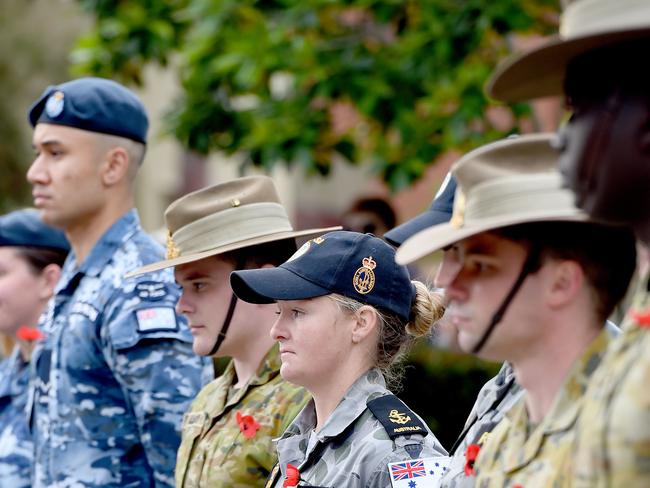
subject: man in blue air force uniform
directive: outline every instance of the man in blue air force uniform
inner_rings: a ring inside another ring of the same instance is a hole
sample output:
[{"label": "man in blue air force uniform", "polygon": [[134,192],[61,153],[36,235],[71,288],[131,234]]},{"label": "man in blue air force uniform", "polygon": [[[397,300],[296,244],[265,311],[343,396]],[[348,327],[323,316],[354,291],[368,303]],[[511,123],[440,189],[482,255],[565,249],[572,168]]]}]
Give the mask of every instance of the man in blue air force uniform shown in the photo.
[{"label": "man in blue air force uniform", "polygon": [[110,486],[171,486],[182,415],[205,381],[210,368],[192,352],[192,340],[185,322],[176,316],[174,309],[179,292],[168,269],[136,279],[124,279],[124,275],[135,268],[162,258],[163,249],[142,231],[134,204],[134,180],[144,155],[148,121],[143,105],[133,93],[111,80],[84,78],[47,88],[31,108],[28,116],[34,129],[33,144],[37,155],[26,176],[33,186],[34,203],[45,222],[63,229],[73,247],[41,325],[45,336],[32,361],[32,395],[28,406],[35,447],[33,486],[105,487]]}]

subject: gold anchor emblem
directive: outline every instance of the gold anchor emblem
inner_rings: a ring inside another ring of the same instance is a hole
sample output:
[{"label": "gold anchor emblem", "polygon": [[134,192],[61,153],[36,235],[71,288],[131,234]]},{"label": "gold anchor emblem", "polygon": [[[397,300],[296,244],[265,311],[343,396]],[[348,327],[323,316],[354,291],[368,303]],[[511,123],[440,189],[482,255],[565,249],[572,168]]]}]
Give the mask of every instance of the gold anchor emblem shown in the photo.
[{"label": "gold anchor emblem", "polygon": [[173,259],[180,256],[180,249],[176,245],[173,240],[171,231],[168,229],[166,240],[166,259]]},{"label": "gold anchor emblem", "polygon": [[390,411],[389,415],[389,419],[393,422],[401,425],[405,424],[411,420],[410,416],[407,415],[399,412],[395,409],[394,409]]}]

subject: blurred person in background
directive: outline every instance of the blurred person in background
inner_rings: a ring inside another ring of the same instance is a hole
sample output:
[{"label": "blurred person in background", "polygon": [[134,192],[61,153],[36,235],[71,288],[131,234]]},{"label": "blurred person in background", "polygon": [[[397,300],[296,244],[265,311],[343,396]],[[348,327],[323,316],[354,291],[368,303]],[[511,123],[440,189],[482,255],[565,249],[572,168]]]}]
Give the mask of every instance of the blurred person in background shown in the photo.
[{"label": "blurred person in background", "polygon": [[15,341],[15,346],[7,352],[7,357],[0,364],[0,488],[17,488],[30,487],[33,461],[33,444],[27,421],[26,406],[27,402],[29,371],[28,367],[33,346],[41,334],[36,327],[41,314],[52,295],[61,272],[61,268],[69,251],[69,245],[62,231],[43,224],[36,210],[26,209],[12,212],[0,217],[0,332]]},{"label": "blurred person in background", "polygon": [[350,207],[344,212],[341,218],[341,224],[344,230],[362,233],[370,233],[378,237],[383,237],[384,233],[395,226],[396,222],[396,215],[394,210],[389,201],[381,197],[365,197],[354,201]]}]

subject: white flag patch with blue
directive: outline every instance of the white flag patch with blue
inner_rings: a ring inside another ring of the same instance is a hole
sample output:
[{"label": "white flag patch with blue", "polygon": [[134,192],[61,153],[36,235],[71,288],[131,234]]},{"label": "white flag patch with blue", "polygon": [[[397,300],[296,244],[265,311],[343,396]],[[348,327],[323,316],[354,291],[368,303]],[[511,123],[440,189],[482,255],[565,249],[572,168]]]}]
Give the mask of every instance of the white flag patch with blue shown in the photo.
[{"label": "white flag patch with blue", "polygon": [[447,471],[452,458],[445,456],[432,457],[388,464],[388,468],[391,475],[392,488],[436,488],[440,486],[440,482],[443,476]]}]

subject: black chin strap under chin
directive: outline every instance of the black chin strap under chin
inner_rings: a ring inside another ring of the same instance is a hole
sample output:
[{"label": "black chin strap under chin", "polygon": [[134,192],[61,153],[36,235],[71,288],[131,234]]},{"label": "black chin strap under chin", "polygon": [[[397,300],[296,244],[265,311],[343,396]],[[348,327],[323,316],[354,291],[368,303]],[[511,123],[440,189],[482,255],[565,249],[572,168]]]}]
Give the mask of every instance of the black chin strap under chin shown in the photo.
[{"label": "black chin strap under chin", "polygon": [[[226,337],[227,332],[230,326],[233,315],[236,307],[237,301],[237,296],[232,292],[231,298],[227,312],[221,329],[219,333],[216,341],[212,349],[209,354],[210,356],[214,356],[217,352],[221,346]],[[244,263],[241,254],[238,258],[236,265],[233,271],[239,270],[243,268]]]},{"label": "black chin strap under chin", "polygon": [[490,337],[496,326],[502,319],[512,301],[526,278],[534,269],[537,266],[540,255],[540,249],[538,245],[532,244],[526,259],[523,264],[520,272],[515,282],[507,295],[504,299],[500,306],[494,314],[489,324],[481,338],[473,348],[471,354],[478,354]]}]

